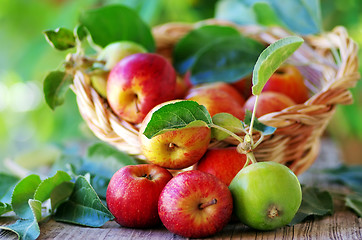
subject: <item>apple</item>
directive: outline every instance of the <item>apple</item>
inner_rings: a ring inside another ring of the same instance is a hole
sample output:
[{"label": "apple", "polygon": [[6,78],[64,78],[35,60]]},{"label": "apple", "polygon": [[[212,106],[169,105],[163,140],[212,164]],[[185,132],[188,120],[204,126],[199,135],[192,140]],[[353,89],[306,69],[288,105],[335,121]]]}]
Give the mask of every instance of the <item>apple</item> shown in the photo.
[{"label": "apple", "polygon": [[194,169],[209,173],[215,176],[223,182],[228,186],[237,173],[242,169],[245,164],[247,159],[245,154],[242,154],[237,151],[235,147],[230,147],[226,148],[219,148],[209,149],[196,165],[195,164]]},{"label": "apple", "polygon": [[[209,84],[205,86],[195,86],[190,89],[185,99],[190,100],[197,101],[200,105],[204,105],[210,114],[212,116],[218,113],[222,113],[223,112],[231,114],[239,119],[243,119],[244,117],[243,105],[241,105],[240,98],[242,98],[240,94],[238,95],[239,99],[221,88],[222,84],[218,83],[212,83],[214,84]],[[236,91],[233,93],[237,93]]]},{"label": "apple", "polygon": [[262,162],[254,163],[242,169],[235,177],[230,184],[229,188],[232,194],[234,202],[234,212],[242,223],[259,230],[272,230],[286,225],[291,222],[299,208],[302,200],[302,193],[300,184],[295,174],[287,166],[274,162]]},{"label": "apple", "polygon": [[248,99],[252,94],[252,75],[245,77],[231,84],[244,98],[244,99]]},{"label": "apple", "polygon": [[231,194],[226,185],[213,175],[196,170],[190,170],[179,174],[169,181],[160,194],[158,206],[158,210],[161,221],[168,230],[176,234],[189,238],[200,238],[210,236],[222,230],[229,221],[231,217],[233,206],[233,202]]},{"label": "apple", "polygon": [[[292,99],[285,95],[281,93],[277,92],[268,91],[266,92],[262,92],[259,96],[257,109],[255,114],[258,118],[266,114],[274,112],[280,111],[288,107],[292,106],[296,104]],[[248,99],[247,100],[244,106],[244,111],[247,110],[253,111],[254,106],[256,98],[257,97],[253,95]]]},{"label": "apple", "polygon": [[107,97],[107,80],[109,73],[110,72],[98,69],[89,74],[91,75],[90,76],[91,83],[93,87],[99,94],[100,95],[105,98]]},{"label": "apple", "polygon": [[147,51],[143,46],[137,43],[129,41],[118,41],[109,44],[102,49],[97,58],[98,61],[103,61],[105,62],[104,69],[109,71],[110,70],[121,60],[126,57],[133,54],[140,53],[146,53]]},{"label": "apple", "polygon": [[185,80],[183,76],[177,75],[175,91],[175,98],[178,99],[183,99],[185,96],[190,87],[190,86]]},{"label": "apple", "polygon": [[107,83],[107,99],[110,106],[114,113],[123,119],[132,123],[140,123],[152,108],[161,103],[175,98],[176,75],[175,71],[170,63],[165,58],[160,55],[152,53],[138,53],[129,56],[121,60],[110,72]]},{"label": "apple", "polygon": [[203,125],[199,126],[192,126],[188,127],[165,132],[148,139],[143,133],[152,117],[152,114],[161,107],[167,104],[178,101],[177,100],[166,102],[158,105],[149,112],[143,121],[139,130],[139,140],[142,152],[148,162],[170,169],[182,169],[193,165],[202,157],[208,148],[211,138],[211,129],[207,126]]},{"label": "apple", "polygon": [[284,94],[288,96],[298,104],[304,103],[309,97],[308,90],[304,82],[304,79],[298,68],[292,65],[283,65],[276,70],[274,74],[270,77],[263,89],[263,91],[270,91],[279,92]]},{"label": "apple", "polygon": [[167,183],[172,177],[171,173],[165,169],[155,165],[149,164],[142,164],[140,165],[128,165],[118,170],[112,177],[109,183],[106,194],[107,207],[114,216],[116,222],[125,227],[142,228],[146,228],[155,226],[161,223],[158,214],[158,199],[161,192]]},{"label": "apple", "polygon": [[231,85],[227,83],[223,82],[216,82],[212,83],[209,83],[200,85],[196,88],[205,88],[218,89],[223,91],[227,93],[231,96],[242,106],[245,104],[245,100],[243,96]]}]

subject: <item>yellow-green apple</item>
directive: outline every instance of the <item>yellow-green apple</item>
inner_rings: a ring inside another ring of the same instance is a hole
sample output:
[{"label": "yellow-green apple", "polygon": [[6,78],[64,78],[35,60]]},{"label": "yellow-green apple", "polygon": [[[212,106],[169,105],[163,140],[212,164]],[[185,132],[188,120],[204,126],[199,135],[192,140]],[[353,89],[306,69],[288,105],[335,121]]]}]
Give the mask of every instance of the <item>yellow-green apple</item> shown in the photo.
[{"label": "yellow-green apple", "polygon": [[[260,117],[266,114],[279,111],[296,104],[292,99],[285,95],[281,93],[277,92],[268,91],[266,92],[262,92],[259,96],[257,108],[256,113],[255,112],[256,117]],[[254,106],[256,98],[256,96],[251,96],[246,102],[244,106],[244,111],[247,110],[253,111]]]},{"label": "yellow-green apple", "polygon": [[138,53],[129,56],[121,60],[110,72],[107,83],[107,100],[114,113],[121,117],[123,119],[132,123],[140,123],[151,109],[160,103],[174,99],[175,95],[176,77],[175,71],[170,63],[165,58],[160,55],[152,53]]},{"label": "yellow-green apple", "polygon": [[166,184],[172,177],[171,173],[167,170],[158,166],[150,164],[143,164],[139,165],[129,165],[120,169],[112,176],[107,189],[106,198],[107,206],[112,214],[114,215],[116,222],[125,227],[142,228],[146,228],[155,226],[161,223],[158,214],[158,199],[161,192]]},{"label": "yellow-green apple", "polygon": [[153,113],[163,106],[176,101],[166,102],[158,105],[149,112],[143,121],[139,130],[139,139],[143,155],[144,155],[149,162],[169,169],[181,169],[194,165],[204,155],[209,145],[211,138],[211,129],[205,125],[196,125],[165,132],[155,136],[150,139],[146,137],[143,133],[152,117]]},{"label": "yellow-green apple", "polygon": [[181,236],[189,238],[201,238],[210,236],[222,230],[229,221],[231,217],[233,207],[232,196],[226,185],[213,175],[196,170],[191,170],[179,174],[169,181],[161,193],[159,198],[158,209],[160,218],[165,227],[170,231]]},{"label": "yellow-green apple", "polygon": [[263,89],[263,91],[273,91],[282,93],[288,96],[293,99],[295,103],[300,104],[305,102],[308,98],[308,90],[304,82],[304,79],[298,68],[292,65],[283,65],[276,70],[274,74],[270,77]]},{"label": "yellow-green apple", "polygon": [[215,176],[223,182],[228,186],[237,173],[242,169],[245,164],[247,159],[245,154],[239,153],[236,149],[236,147],[230,147],[226,148],[219,148],[209,149],[196,165],[195,164],[194,169],[209,173]]},{"label": "yellow-green apple", "polygon": [[252,94],[252,75],[245,77],[231,84],[244,98],[244,99],[248,99]]},{"label": "yellow-green apple", "polygon": [[102,69],[97,69],[90,74],[90,77],[91,83],[93,87],[99,94],[100,95],[105,98],[107,97],[107,80],[109,73],[108,71],[100,70]]},{"label": "yellow-green apple", "polygon": [[140,53],[146,53],[147,51],[143,46],[137,43],[129,41],[118,41],[109,44],[102,49],[97,58],[98,61],[103,61],[105,62],[104,67],[104,69],[110,71],[119,61],[128,56],[133,54]]},{"label": "yellow-green apple", "polygon": [[241,95],[235,91],[234,93],[239,95],[229,94],[231,93],[223,88],[231,89],[225,87],[224,83],[214,83],[210,84],[192,87],[185,98],[185,99],[190,100],[197,101],[200,105],[204,105],[210,114],[212,116],[218,113],[222,113],[223,112],[231,114],[239,119],[243,119],[244,117],[243,105],[241,103]]}]

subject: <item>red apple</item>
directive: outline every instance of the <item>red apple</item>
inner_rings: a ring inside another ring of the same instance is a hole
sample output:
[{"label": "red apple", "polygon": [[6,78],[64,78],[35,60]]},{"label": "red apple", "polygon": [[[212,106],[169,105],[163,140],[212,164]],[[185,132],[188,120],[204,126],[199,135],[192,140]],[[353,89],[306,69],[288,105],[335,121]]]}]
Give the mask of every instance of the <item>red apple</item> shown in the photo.
[{"label": "red apple", "polygon": [[165,169],[155,165],[147,164],[143,164],[141,165],[132,165],[126,166],[117,171],[112,177],[107,188],[106,199],[107,205],[110,211],[114,216],[116,222],[125,227],[144,228],[152,227],[161,223],[158,214],[158,198],[163,188],[172,177],[171,173]]},{"label": "red apple", "polygon": [[196,170],[182,172],[171,179],[160,194],[158,209],[160,218],[165,227],[170,231],[181,236],[191,238],[200,238],[212,235],[222,230],[229,221],[232,213],[233,205],[231,193],[226,185],[213,175]]},{"label": "red apple", "polygon": [[[221,112],[229,113],[236,117],[240,119],[244,119],[244,112],[242,108],[243,106],[240,101],[241,95],[239,94],[236,96],[240,97],[239,99],[234,96],[221,88],[222,84],[218,83],[215,83],[204,86],[195,87],[191,88],[185,99],[190,100],[197,101],[200,105],[204,105],[210,114],[212,116],[218,113],[223,113]],[[236,91],[234,93],[238,93]]]},{"label": "red apple", "polygon": [[155,106],[163,102],[174,99],[175,95],[176,77],[176,73],[172,66],[165,58],[160,55],[152,53],[137,53],[124,58],[119,62],[115,66],[110,72],[107,83],[107,98],[110,106],[115,113],[123,119],[132,123],[140,123],[151,109]]},{"label": "red apple", "polygon": [[300,104],[305,102],[308,98],[308,90],[304,82],[303,77],[300,72],[295,66],[291,65],[284,65],[279,67],[276,71],[270,78],[267,82],[262,91],[270,91],[279,92],[284,94],[290,97],[295,103]]},{"label": "red apple", "polygon": [[244,98],[244,99],[248,99],[252,94],[252,75],[245,77],[239,80],[238,81],[231,84]]},{"label": "red apple", "polygon": [[237,152],[236,147],[230,147],[228,148],[221,148],[209,149],[196,165],[195,164],[194,169],[209,173],[215,176],[223,182],[228,186],[237,173],[242,169],[245,164],[247,159],[245,154],[240,154],[242,153]]},{"label": "red apple", "polygon": [[[262,92],[259,96],[259,98],[256,113],[256,117],[260,117],[266,114],[279,111],[296,104],[292,99],[281,93],[268,91],[266,92]],[[243,109],[253,111],[254,106],[255,102],[256,96],[251,96],[246,102]]]},{"label": "red apple", "polygon": [[190,87],[187,82],[186,82],[182,76],[178,75],[176,81],[175,94],[175,98],[178,99],[183,99],[185,96]]}]

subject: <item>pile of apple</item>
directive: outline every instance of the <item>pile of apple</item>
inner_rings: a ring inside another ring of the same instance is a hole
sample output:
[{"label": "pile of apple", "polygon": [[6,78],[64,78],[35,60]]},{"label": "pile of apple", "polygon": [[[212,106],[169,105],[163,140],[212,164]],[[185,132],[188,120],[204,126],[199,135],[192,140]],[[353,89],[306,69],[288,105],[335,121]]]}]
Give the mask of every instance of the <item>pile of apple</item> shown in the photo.
[{"label": "pile of apple", "polygon": [[[149,164],[127,166],[117,171],[110,181],[107,191],[107,206],[119,224],[124,227],[147,228],[162,224],[170,231],[181,236],[194,238],[210,236],[222,230],[230,220],[233,212],[241,222],[255,229],[270,230],[286,225],[292,220],[301,203],[301,189],[297,177],[285,166],[273,162],[253,163],[249,165],[246,155],[241,153],[236,147],[208,149],[211,139],[210,127],[197,125],[161,133],[149,139],[143,133],[154,112],[166,104],[183,100],[192,100],[205,107],[211,116],[220,113],[228,113],[243,121],[246,109],[253,110],[255,98],[251,94],[251,78],[245,78],[233,84],[219,82],[195,86],[191,84],[189,73],[184,76],[178,76],[169,60],[155,53],[147,53],[143,47],[131,42],[119,42],[108,45],[98,57],[104,71],[93,72],[90,76],[94,88],[107,100],[112,111],[122,119],[139,126],[139,137],[142,151]],[[306,101],[308,97],[308,91],[304,84],[302,76],[295,66],[286,65],[279,68],[270,79],[259,96],[259,107],[255,113],[257,117]],[[189,170],[177,171],[185,168]]]}]

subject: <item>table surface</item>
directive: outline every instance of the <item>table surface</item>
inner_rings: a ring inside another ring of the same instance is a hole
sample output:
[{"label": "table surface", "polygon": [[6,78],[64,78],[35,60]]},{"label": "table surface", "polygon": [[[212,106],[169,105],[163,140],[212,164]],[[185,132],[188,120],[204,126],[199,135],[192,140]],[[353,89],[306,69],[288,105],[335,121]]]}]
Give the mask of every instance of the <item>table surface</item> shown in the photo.
[{"label": "table surface", "polygon": [[[329,239],[362,239],[362,218],[359,218],[340,202],[335,201],[335,211],[333,215],[320,218],[309,219],[308,221],[291,227],[287,226],[273,231],[256,231],[247,227],[240,223],[230,223],[220,232],[211,238],[216,239],[261,239],[265,240],[270,239]],[[100,228],[89,228],[57,222],[52,220],[40,224],[41,233],[38,239],[42,240],[47,239],[59,239],[63,240],[72,239],[95,239],[99,240],[108,239],[183,239],[183,238],[168,231],[162,227],[155,229],[139,230],[121,227],[113,221],[108,222]],[[322,141],[321,150],[318,158],[309,170],[299,176],[300,182],[308,186],[317,186],[327,190],[338,191],[344,191],[343,187],[326,182],[322,176],[314,173],[313,170],[338,166],[341,164],[341,155],[336,146],[331,140],[326,139]],[[17,239],[16,235],[9,231],[0,230],[0,239]],[[0,225],[8,224],[14,221],[13,217],[3,217],[0,217]]]}]

